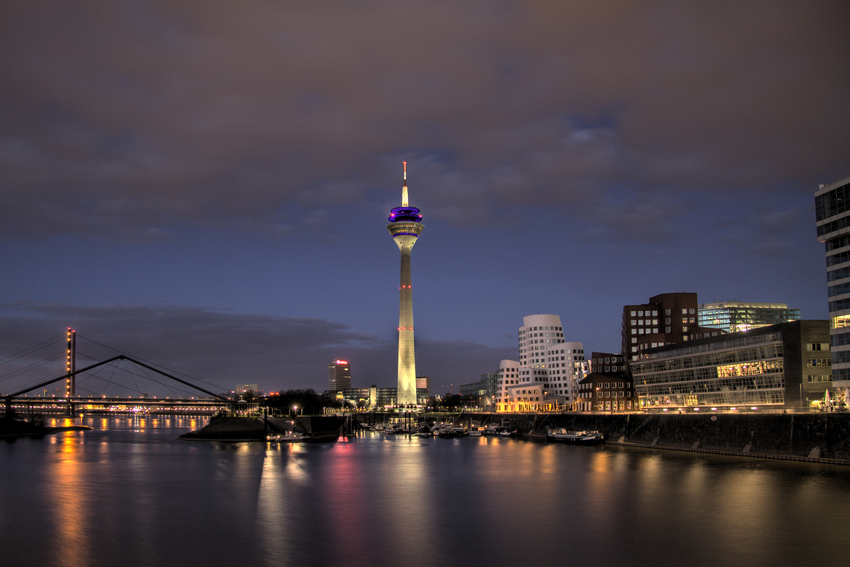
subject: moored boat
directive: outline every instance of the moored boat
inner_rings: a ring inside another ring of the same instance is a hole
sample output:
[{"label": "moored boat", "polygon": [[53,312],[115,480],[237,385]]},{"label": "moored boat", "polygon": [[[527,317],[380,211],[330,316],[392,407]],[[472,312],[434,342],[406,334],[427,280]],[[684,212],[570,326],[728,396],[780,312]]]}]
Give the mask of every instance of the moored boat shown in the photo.
[{"label": "moored boat", "polygon": [[547,430],[546,436],[548,441],[575,444],[583,444],[590,445],[604,443],[604,435],[598,431],[582,430],[576,431],[572,431],[561,428]]},{"label": "moored boat", "polygon": [[288,432],[280,434],[274,434],[266,436],[268,441],[286,443],[290,443],[306,441],[309,439],[305,434],[292,431],[288,431]]},{"label": "moored boat", "polygon": [[503,426],[496,429],[496,435],[500,437],[515,437],[517,434],[517,430],[515,429],[512,430],[508,427]]}]

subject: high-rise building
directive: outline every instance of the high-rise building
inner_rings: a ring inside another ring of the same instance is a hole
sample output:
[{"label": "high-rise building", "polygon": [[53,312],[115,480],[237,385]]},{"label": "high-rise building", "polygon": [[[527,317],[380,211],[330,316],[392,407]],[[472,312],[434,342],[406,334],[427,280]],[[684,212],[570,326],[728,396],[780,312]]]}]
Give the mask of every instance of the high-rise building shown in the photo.
[{"label": "high-rise building", "polygon": [[837,182],[820,187],[815,194],[817,239],[825,244],[827,278],[827,290],[831,340],[833,387],[839,390],[838,395],[844,397],[845,402],[850,401],[850,176]]},{"label": "high-rise building", "polygon": [[[423,390],[427,392],[427,395],[430,395],[430,376],[416,376],[416,386],[417,392]],[[418,398],[422,397],[418,394],[417,394]]]},{"label": "high-rise building", "polygon": [[351,388],[351,378],[350,365],[348,361],[336,359],[330,362],[328,368],[328,390],[332,391],[347,390]]},{"label": "high-rise building", "polygon": [[787,304],[781,303],[757,303],[732,301],[698,304],[698,323],[701,327],[719,329],[729,332],[740,332],[755,328],[793,321],[800,319],[800,310],[796,308],[788,308]]},{"label": "high-rise building", "polygon": [[636,360],[643,350],[681,342],[694,338],[706,336],[719,335],[722,331],[698,327],[698,306],[696,293],[681,292],[683,293],[666,293],[651,297],[647,304],[633,305],[626,305],[623,309],[622,338],[622,352],[627,361]]},{"label": "high-rise building", "polygon": [[573,407],[577,398],[577,382],[588,372],[582,343],[565,341],[560,319],[558,315],[531,315],[523,318],[523,326],[518,330],[519,362],[504,359],[500,365],[496,394],[496,411],[543,411]]},{"label": "high-rise building", "polygon": [[410,206],[408,202],[408,189],[406,179],[406,162],[404,162],[404,179],[401,206],[392,209],[387,227],[399,249],[401,254],[399,328],[398,326],[398,406],[417,405],[415,358],[411,276],[411,251],[418,239],[423,227],[421,223],[422,217],[418,208]]}]

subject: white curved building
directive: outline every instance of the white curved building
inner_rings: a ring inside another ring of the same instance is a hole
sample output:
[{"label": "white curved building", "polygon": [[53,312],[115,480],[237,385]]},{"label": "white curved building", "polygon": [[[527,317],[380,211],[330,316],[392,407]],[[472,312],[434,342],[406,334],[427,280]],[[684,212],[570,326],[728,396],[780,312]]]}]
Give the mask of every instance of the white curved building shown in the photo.
[{"label": "white curved building", "polygon": [[566,409],[574,406],[577,396],[577,383],[588,372],[582,342],[565,342],[563,329],[559,315],[541,314],[523,317],[523,326],[518,329],[519,361],[501,360],[497,384],[496,411],[540,411]]}]

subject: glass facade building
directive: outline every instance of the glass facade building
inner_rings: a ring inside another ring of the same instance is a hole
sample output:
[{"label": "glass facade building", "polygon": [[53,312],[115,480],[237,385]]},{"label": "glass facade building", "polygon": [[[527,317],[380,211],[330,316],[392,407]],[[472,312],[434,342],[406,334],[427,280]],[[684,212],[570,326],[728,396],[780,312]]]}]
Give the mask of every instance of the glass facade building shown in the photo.
[{"label": "glass facade building", "polygon": [[831,362],[828,321],[795,321],[721,336],[705,338],[646,351],[630,365],[635,388],[643,410],[696,410],[705,409],[750,410],[776,408],[814,408],[824,400],[825,391],[831,387]]},{"label": "glass facade building", "polygon": [[830,324],[833,384],[836,390],[835,394],[846,401],[850,388],[850,176],[840,181],[820,187],[815,196],[817,239],[825,245],[825,259],[827,278],[827,295]]},{"label": "glass facade building", "polygon": [[700,304],[698,308],[698,321],[700,327],[720,329],[730,333],[740,332],[755,328],[793,321],[800,319],[800,310],[796,308],[788,308],[787,304],[769,303],[754,303],[734,301]]}]

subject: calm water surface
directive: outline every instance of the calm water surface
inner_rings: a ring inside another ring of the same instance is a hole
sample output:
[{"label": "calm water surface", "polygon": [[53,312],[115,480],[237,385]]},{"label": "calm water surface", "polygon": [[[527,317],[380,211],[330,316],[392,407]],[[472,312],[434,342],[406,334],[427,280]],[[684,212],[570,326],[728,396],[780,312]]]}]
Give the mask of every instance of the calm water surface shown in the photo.
[{"label": "calm water surface", "polygon": [[187,418],[81,418],[95,430],[0,442],[0,564],[73,566],[120,565],[352,565],[468,566],[483,565],[748,565],[850,565],[847,527],[850,522],[850,467],[760,461],[616,448],[587,448],[488,438],[423,439],[368,433],[351,442],[310,445],[231,444],[177,441],[175,437],[206,422]]}]

